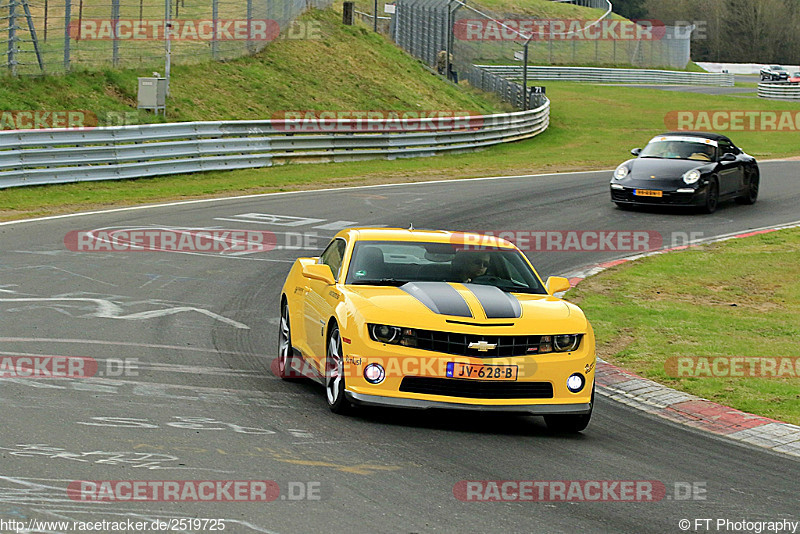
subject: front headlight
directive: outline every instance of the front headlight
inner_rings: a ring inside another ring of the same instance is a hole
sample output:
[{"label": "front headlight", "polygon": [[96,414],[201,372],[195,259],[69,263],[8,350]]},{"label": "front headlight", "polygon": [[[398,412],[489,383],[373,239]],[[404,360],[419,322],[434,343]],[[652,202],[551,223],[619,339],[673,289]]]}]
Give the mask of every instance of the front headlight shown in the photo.
[{"label": "front headlight", "polygon": [[623,165],[618,166],[616,170],[614,172],[614,178],[618,180],[620,180],[624,178],[629,174],[629,170],[626,164],[621,164]]},{"label": "front headlight", "polygon": [[576,350],[580,342],[580,335],[572,334],[568,335],[559,335],[553,336],[553,347],[556,352],[570,352]]},{"label": "front headlight", "polygon": [[408,346],[416,346],[416,333],[413,329],[387,325],[377,324],[368,324],[368,331],[371,339],[378,342],[388,344]]},{"label": "front headlight", "polygon": [[538,354],[542,354],[554,352],[570,352],[576,350],[579,346],[582,338],[582,334],[561,334],[563,335],[545,336],[541,336],[539,345]]},{"label": "front headlight", "polygon": [[695,183],[701,178],[701,173],[697,170],[690,170],[683,175],[683,180],[688,186]]}]

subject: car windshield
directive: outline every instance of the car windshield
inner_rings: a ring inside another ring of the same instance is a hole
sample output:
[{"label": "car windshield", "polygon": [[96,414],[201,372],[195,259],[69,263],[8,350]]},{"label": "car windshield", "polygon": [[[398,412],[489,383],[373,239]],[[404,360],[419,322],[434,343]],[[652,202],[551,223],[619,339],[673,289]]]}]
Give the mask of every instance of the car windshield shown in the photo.
[{"label": "car windshield", "polygon": [[715,158],[716,144],[698,137],[697,140],[682,138],[659,137],[652,140],[641,152],[639,158],[647,158],[684,159],[702,161],[713,161]]},{"label": "car windshield", "polygon": [[774,70],[781,71],[785,70],[782,66],[774,65],[770,67],[772,68],[770,69]]},{"label": "car windshield", "polygon": [[383,241],[360,241],[355,244],[345,283],[356,285],[391,285],[400,286],[408,282],[429,281],[471,283],[496,286],[503,291],[538,294],[548,294],[545,289],[520,252],[514,249],[470,246],[446,243]]}]

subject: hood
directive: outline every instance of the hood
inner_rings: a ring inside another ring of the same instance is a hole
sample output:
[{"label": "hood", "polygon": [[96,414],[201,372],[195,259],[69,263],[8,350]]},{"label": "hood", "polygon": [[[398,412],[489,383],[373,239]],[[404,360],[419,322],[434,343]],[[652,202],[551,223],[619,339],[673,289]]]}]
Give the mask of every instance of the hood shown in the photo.
[{"label": "hood", "polygon": [[630,172],[628,177],[634,179],[663,179],[671,179],[675,178],[680,179],[687,171],[709,165],[714,162],[674,159],[652,158],[639,158],[632,160],[629,164]]},{"label": "hood", "polygon": [[347,290],[356,309],[371,322],[380,322],[417,328],[437,330],[453,330],[453,324],[482,325],[502,324],[506,327],[513,325],[523,327],[531,334],[551,332],[556,322],[560,331],[584,331],[586,322],[582,312],[577,307],[550,295],[515,294],[503,292],[495,286],[440,282],[410,282],[400,287],[386,286],[348,286]]}]

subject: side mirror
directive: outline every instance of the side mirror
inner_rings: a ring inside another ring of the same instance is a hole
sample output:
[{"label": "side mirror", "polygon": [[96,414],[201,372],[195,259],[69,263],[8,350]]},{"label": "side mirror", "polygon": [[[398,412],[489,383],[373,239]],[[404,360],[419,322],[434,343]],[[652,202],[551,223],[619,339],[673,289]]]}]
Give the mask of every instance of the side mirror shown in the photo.
[{"label": "side mirror", "polygon": [[327,265],[323,264],[309,264],[303,266],[302,272],[303,276],[310,279],[319,280],[326,283],[328,285],[333,285],[335,281],[331,268]]},{"label": "side mirror", "polygon": [[641,148],[635,148],[631,150],[631,154],[638,157],[642,150]]},{"label": "side mirror", "polygon": [[725,162],[731,162],[736,161],[736,157],[734,154],[728,153],[724,153],[720,159],[720,161]]},{"label": "side mirror", "polygon": [[549,293],[552,294],[559,292],[565,291],[571,288],[570,282],[567,278],[561,277],[549,277],[546,282],[546,287]]}]

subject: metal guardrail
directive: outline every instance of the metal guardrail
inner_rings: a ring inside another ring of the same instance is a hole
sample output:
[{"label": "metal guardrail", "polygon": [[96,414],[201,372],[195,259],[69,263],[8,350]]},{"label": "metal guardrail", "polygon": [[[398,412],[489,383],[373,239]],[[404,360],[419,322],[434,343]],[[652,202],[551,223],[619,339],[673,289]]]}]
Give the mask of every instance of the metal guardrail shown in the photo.
[{"label": "metal guardrail", "polygon": [[[705,85],[734,86],[734,75],[729,73],[696,73],[648,69],[635,69],[547,66],[528,66],[528,78],[538,80],[554,80],[599,83],[619,83],[673,85]],[[522,66],[512,65],[476,65],[480,68],[506,78],[520,81],[522,77]]]},{"label": "metal guardrail", "polygon": [[758,97],[772,99],[795,100],[800,100],[800,85],[783,83],[758,83]]},{"label": "metal guardrail", "polygon": [[[421,119],[382,120],[378,119],[338,119],[334,126],[319,132],[296,131],[296,122],[289,120],[198,122],[112,127],[83,130],[16,130],[0,132],[0,188],[21,186],[135,178],[210,171],[263,167],[286,163],[308,163],[417,157],[471,151],[501,143],[533,137],[548,128],[550,103],[545,99],[542,105],[530,111],[460,118],[452,124]],[[390,132],[375,133],[380,125]],[[397,131],[402,124],[406,131]]]}]

